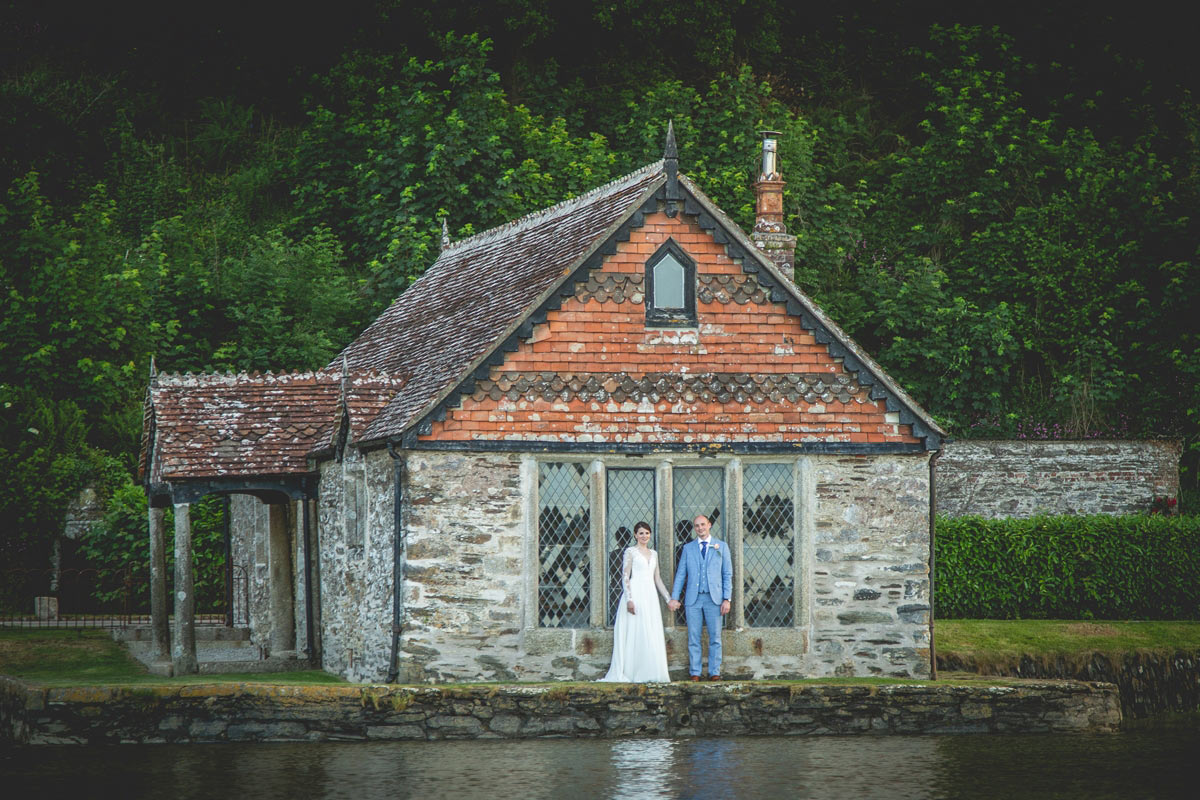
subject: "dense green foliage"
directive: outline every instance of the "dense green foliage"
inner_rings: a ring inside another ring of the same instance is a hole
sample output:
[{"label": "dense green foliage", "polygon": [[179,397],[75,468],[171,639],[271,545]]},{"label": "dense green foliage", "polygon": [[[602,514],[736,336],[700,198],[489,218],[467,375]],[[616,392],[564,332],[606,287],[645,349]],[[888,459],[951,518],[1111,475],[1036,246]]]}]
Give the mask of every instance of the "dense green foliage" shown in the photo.
[{"label": "dense green foliage", "polygon": [[938,618],[1003,619],[1200,619],[1200,517],[1119,516],[1043,516],[1027,519],[989,520],[973,517],[937,519],[935,585]]},{"label": "dense green foliage", "polygon": [[[114,572],[132,568],[133,579],[126,599],[126,587],[119,582],[109,581],[98,583],[93,598],[104,607],[127,605],[135,613],[149,613],[150,604],[149,581],[149,529],[147,499],[143,488],[128,482],[113,490],[108,501],[103,525],[95,527],[81,538],[78,554],[95,568]],[[210,495],[189,508],[193,547],[194,590],[197,613],[216,613],[226,611],[225,584],[224,499]],[[174,578],[174,548],[168,543],[166,550],[167,595],[171,597]],[[164,531],[173,531],[174,513],[168,509],[165,516]]]},{"label": "dense green foliage", "polygon": [[[783,2],[693,4],[362,1],[316,23],[220,2],[192,10],[181,28],[157,24],[157,16],[110,8],[8,7],[0,25],[0,404],[0,513],[13,531],[0,539],[0,558],[37,558],[60,527],[64,500],[88,481],[127,504],[150,357],[165,371],[318,368],[434,261],[443,220],[458,238],[579,193],[660,157],[667,119],[676,124],[682,169],[740,224],[751,225],[759,129],[780,129],[788,228],[799,237],[796,281],[957,436],[1182,435],[1190,485],[1200,456],[1200,334],[1196,264],[1200,227],[1200,110],[1169,51],[1139,38],[1142,13],[1123,19],[1016,14],[998,27],[980,27],[970,5],[924,17],[903,3],[873,2],[865,13],[804,9]],[[114,515],[105,526],[114,541],[134,541],[138,518]]]}]

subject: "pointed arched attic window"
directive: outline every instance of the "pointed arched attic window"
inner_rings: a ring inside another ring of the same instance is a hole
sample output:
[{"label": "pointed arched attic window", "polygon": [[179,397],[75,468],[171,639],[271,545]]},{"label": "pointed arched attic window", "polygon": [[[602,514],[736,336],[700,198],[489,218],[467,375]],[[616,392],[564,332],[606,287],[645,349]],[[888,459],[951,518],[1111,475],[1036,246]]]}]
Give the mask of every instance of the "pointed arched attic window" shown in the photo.
[{"label": "pointed arched attic window", "polygon": [[697,324],[695,299],[696,289],[695,263],[673,239],[668,239],[646,262],[645,287],[646,325],[662,327],[693,327]]}]

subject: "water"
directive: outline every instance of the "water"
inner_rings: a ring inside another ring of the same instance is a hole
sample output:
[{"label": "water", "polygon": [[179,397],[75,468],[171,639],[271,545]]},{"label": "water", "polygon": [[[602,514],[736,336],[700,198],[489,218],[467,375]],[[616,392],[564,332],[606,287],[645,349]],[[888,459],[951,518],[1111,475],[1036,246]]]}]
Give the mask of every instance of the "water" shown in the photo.
[{"label": "water", "polygon": [[924,798],[1192,798],[1197,796],[1197,761],[1200,757],[1200,716],[1187,714],[1109,736],[1005,735],[499,741],[410,743],[298,743],[26,748],[0,752],[0,795],[9,800],[64,797],[189,798],[410,798],[463,800],[513,798],[623,798],[835,798],[845,800]]}]

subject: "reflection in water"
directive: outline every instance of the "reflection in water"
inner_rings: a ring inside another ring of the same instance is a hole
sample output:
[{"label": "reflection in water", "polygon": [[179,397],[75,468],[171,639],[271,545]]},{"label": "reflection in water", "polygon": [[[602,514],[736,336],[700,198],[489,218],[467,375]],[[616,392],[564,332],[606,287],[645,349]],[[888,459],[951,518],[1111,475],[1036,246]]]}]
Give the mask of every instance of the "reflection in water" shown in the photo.
[{"label": "reflection in water", "polygon": [[611,797],[620,800],[639,800],[655,798],[673,798],[675,793],[672,787],[674,783],[674,752],[677,741],[668,739],[633,739],[614,741],[611,745],[611,760],[615,770]]},{"label": "reflection in water", "polygon": [[169,746],[47,747],[0,750],[0,794],[5,798],[50,798],[59,796],[143,798],[337,798],[372,800],[376,798],[533,799],[770,798],[858,799],[951,798],[1192,798],[1196,755],[1200,752],[1200,716],[1190,715],[1162,724],[1107,736],[1047,736],[979,735],[900,737],[777,737],[714,739],[666,739],[251,744]]}]

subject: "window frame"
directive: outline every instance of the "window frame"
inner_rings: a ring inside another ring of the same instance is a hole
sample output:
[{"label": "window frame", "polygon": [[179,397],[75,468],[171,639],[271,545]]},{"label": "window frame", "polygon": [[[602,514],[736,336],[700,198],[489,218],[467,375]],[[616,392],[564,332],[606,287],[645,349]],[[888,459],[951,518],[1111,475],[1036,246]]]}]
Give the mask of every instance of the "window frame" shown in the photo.
[{"label": "window frame", "polygon": [[[613,620],[605,618],[610,600],[607,576],[601,581],[593,573],[588,628],[542,627],[538,610],[540,561],[538,519],[540,508],[538,477],[541,463],[584,463],[590,477],[591,565],[607,564],[608,470],[619,469],[654,469],[654,490],[656,547],[664,580],[669,587],[675,571],[676,534],[674,528],[674,471],[698,467],[717,467],[725,470],[723,503],[726,518],[715,534],[729,546],[734,565],[732,610],[725,628],[766,632],[799,631],[810,627],[812,530],[808,518],[814,498],[805,476],[811,468],[806,457],[749,456],[722,458],[608,456],[601,458],[573,457],[563,454],[526,455],[531,483],[527,501],[530,565],[529,599],[532,604],[525,628],[537,632],[612,631]],[[744,468],[759,463],[787,464],[792,471],[793,532],[793,617],[791,626],[747,627],[745,617],[743,531],[742,513]],[[668,630],[683,628],[671,613],[664,613],[664,622]]]},{"label": "window frame", "polygon": [[[688,328],[697,327],[696,294],[696,263],[673,238],[668,238],[645,262],[645,286],[644,297],[646,326],[651,327]],[[654,268],[669,255],[674,258],[683,268],[683,282],[684,304],[682,308],[665,308],[657,306],[654,291]]]}]

